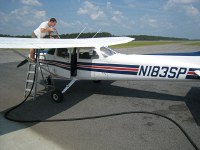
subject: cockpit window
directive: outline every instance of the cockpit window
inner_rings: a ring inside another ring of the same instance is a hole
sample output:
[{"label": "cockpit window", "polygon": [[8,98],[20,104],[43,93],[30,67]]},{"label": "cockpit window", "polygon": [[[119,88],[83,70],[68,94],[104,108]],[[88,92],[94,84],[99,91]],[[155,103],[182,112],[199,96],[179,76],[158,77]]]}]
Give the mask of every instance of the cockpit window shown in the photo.
[{"label": "cockpit window", "polygon": [[67,48],[58,48],[57,51],[57,56],[60,57],[65,58],[69,58],[69,53]]},{"label": "cockpit window", "polygon": [[47,54],[54,55],[55,51],[55,49],[49,49],[47,52]]},{"label": "cockpit window", "polygon": [[117,53],[113,50],[107,47],[101,47],[100,50],[103,56],[106,57],[111,56]]}]

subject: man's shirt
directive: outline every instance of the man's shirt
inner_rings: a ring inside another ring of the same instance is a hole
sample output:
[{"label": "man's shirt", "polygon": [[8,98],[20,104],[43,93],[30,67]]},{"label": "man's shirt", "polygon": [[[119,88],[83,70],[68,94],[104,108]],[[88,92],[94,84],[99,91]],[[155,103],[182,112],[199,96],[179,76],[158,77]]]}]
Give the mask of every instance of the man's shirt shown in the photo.
[{"label": "man's shirt", "polygon": [[45,32],[43,33],[39,30],[42,28],[46,29],[49,28],[48,23],[48,21],[44,21],[46,22],[42,22],[39,27],[35,30],[34,31],[34,32],[38,39],[39,38],[43,38],[48,35],[49,35],[49,32]]}]

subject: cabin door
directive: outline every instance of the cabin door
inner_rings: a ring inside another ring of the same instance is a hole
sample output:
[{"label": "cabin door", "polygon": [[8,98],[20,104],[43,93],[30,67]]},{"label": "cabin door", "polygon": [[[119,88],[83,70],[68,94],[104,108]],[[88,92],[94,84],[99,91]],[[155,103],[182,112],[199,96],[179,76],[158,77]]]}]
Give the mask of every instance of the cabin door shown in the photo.
[{"label": "cabin door", "polygon": [[57,74],[59,76],[67,78],[71,78],[71,65],[70,67],[71,61],[70,63],[71,57],[71,51],[69,49],[65,48],[59,48],[55,50],[57,51],[56,52],[54,61],[52,61],[52,65],[54,66],[54,70],[55,74]]}]

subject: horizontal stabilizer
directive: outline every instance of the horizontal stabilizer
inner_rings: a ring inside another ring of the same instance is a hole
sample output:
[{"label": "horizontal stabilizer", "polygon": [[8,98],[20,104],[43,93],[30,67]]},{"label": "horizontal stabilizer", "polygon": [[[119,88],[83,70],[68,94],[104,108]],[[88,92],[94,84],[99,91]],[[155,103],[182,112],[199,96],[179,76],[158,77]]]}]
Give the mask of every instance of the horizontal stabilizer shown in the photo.
[{"label": "horizontal stabilizer", "polygon": [[200,76],[200,70],[197,70],[193,72],[196,74],[199,78]]}]

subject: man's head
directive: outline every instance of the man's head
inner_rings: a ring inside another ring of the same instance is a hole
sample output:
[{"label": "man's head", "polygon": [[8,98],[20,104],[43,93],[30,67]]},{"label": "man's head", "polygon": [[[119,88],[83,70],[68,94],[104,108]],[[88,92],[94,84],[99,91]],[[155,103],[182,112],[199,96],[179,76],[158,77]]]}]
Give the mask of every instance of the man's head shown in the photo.
[{"label": "man's head", "polygon": [[55,26],[57,22],[55,18],[51,18],[48,23],[49,26],[54,27]]}]

